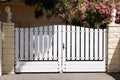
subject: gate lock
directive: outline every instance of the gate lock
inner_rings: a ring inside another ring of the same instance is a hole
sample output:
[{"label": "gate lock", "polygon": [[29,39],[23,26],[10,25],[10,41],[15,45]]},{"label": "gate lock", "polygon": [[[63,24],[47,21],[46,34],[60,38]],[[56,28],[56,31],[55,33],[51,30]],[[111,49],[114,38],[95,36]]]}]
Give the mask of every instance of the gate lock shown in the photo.
[{"label": "gate lock", "polygon": [[67,49],[67,47],[63,42],[63,47],[62,45],[63,49]]}]

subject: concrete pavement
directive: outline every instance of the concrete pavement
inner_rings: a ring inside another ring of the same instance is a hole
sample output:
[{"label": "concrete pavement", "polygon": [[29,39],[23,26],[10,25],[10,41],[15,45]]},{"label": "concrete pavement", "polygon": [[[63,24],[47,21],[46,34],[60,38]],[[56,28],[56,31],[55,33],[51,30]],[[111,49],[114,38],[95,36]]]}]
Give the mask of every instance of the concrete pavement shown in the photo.
[{"label": "concrete pavement", "polygon": [[105,73],[47,73],[49,74],[45,73],[41,73],[39,74],[23,74],[9,75],[5,75],[1,77],[0,76],[0,80],[116,80],[114,78]]}]

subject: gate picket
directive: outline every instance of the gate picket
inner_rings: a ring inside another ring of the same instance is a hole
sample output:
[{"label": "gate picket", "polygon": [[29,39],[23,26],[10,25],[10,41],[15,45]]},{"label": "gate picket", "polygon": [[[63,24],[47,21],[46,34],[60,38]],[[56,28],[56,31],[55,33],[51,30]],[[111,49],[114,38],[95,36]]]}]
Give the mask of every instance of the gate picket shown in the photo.
[{"label": "gate picket", "polygon": [[71,54],[70,50],[71,52],[70,47],[70,26],[67,26],[67,54],[66,52],[67,56],[67,60],[70,60],[70,52]]},{"label": "gate picket", "polygon": [[28,56],[29,58],[28,53],[28,28],[25,28],[25,60],[28,60]]},{"label": "gate picket", "polygon": [[34,56],[33,51],[33,28],[30,28],[30,60],[33,60],[34,58],[34,57],[33,54]]},{"label": "gate picket", "polygon": [[48,58],[48,48],[49,44],[48,33],[48,27],[46,26],[44,26],[44,60],[47,60]]},{"label": "gate picket", "polygon": [[94,60],[94,52],[93,49],[94,51],[93,45],[94,47],[94,30],[92,29],[90,29],[90,60]]},{"label": "gate picket", "polygon": [[75,53],[76,55],[75,50],[75,26],[71,26],[72,30],[71,28],[72,37],[71,35],[72,39],[71,44],[72,42],[71,46],[72,52],[72,56],[71,56],[73,61],[74,59],[75,61]]},{"label": "gate picket", "polygon": [[52,34],[52,27],[54,26],[49,26],[49,36],[48,34],[49,38],[49,49],[48,47],[49,51],[49,60],[52,60],[53,58],[52,52],[53,46],[53,40],[52,39],[54,38],[52,38],[54,34]]},{"label": "gate picket", "polygon": [[24,60],[24,29],[22,28],[20,28],[20,60]]},{"label": "gate picket", "polygon": [[76,26],[76,60],[80,60],[80,53],[81,55],[80,50],[81,52],[80,47],[80,27],[78,26]]},{"label": "gate picket", "polygon": [[43,37],[44,39],[43,31],[43,27],[39,27],[39,32],[40,30],[39,37],[39,60],[43,60],[43,56],[44,52],[43,49],[44,51],[44,42]]},{"label": "gate picket", "polygon": [[85,35],[84,34],[85,32],[83,31],[85,31],[83,27],[81,27],[81,60],[82,60],[86,59],[84,57],[84,48],[85,48],[84,44],[85,40],[84,39]]},{"label": "gate picket", "polygon": [[18,61],[19,61],[20,57],[19,44],[20,43],[19,40],[19,28],[17,26],[15,29],[15,54],[16,52],[15,60]]},{"label": "gate picket", "polygon": [[86,32],[85,38],[86,36],[85,41],[85,60],[89,60],[89,28],[86,28],[85,34]]},{"label": "gate picket", "polygon": [[57,60],[58,56],[57,57],[58,51],[58,31],[57,33],[58,29],[58,26],[56,25],[54,25],[53,34],[54,32],[53,43],[54,41],[53,48],[54,48],[53,55],[53,60]]},{"label": "gate picket", "polygon": [[94,48],[95,52],[95,60],[98,60],[98,50],[99,52],[98,48],[98,44],[99,46],[98,41],[98,29],[95,29],[95,50]]},{"label": "gate picket", "polygon": [[100,29],[99,32],[99,60],[102,60],[102,50],[103,52],[102,46],[103,44],[102,43],[103,37],[102,32],[103,34],[102,29]]}]

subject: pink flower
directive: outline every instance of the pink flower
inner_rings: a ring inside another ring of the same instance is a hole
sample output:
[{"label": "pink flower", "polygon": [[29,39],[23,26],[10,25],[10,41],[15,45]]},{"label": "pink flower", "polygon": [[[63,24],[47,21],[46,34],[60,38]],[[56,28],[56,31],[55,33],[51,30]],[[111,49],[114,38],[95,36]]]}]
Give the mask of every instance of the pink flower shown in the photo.
[{"label": "pink flower", "polygon": [[63,19],[65,18],[65,14],[58,14],[59,17]]},{"label": "pink flower", "polygon": [[120,15],[120,11],[118,11],[117,14]]},{"label": "pink flower", "polygon": [[87,0],[85,0],[85,6],[88,6],[89,5],[89,1]]},{"label": "pink flower", "polygon": [[84,19],[86,17],[83,15],[79,17],[81,18],[79,19]]},{"label": "pink flower", "polygon": [[105,3],[109,0],[102,0],[103,2],[104,3]]},{"label": "pink flower", "polygon": [[106,9],[105,12],[106,15],[110,15],[110,10],[108,9]]},{"label": "pink flower", "polygon": [[106,14],[106,10],[101,10],[101,14]]},{"label": "pink flower", "polygon": [[76,2],[78,0],[72,0],[72,2]]},{"label": "pink flower", "polygon": [[110,8],[114,9],[116,6],[113,2],[111,5],[110,3]]},{"label": "pink flower", "polygon": [[67,7],[67,11],[68,10],[72,9],[73,6],[72,5],[68,5]]},{"label": "pink flower", "polygon": [[95,10],[96,9],[98,10],[102,8],[99,6],[95,6]]}]

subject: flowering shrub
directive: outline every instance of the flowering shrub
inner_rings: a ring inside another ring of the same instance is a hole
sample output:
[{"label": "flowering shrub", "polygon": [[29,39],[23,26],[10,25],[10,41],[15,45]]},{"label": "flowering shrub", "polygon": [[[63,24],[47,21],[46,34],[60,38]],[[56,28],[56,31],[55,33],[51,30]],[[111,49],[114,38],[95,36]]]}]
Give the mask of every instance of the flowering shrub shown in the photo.
[{"label": "flowering shrub", "polygon": [[117,9],[116,18],[116,23],[119,23],[120,25],[120,2],[118,2],[117,6],[116,4]]},{"label": "flowering shrub", "polygon": [[58,15],[66,24],[77,25],[83,26],[83,21],[84,23],[86,9],[88,6],[88,1],[81,0],[77,1],[79,0],[65,0],[61,1],[61,2],[58,7]]},{"label": "flowering shrub", "polygon": [[115,5],[113,0],[96,0],[96,2],[92,3],[91,3],[87,0],[64,0],[59,4],[58,9],[58,16],[67,24],[76,25],[88,27],[97,28],[105,28],[107,25],[111,20],[111,13],[112,9],[113,9],[117,6]]}]

